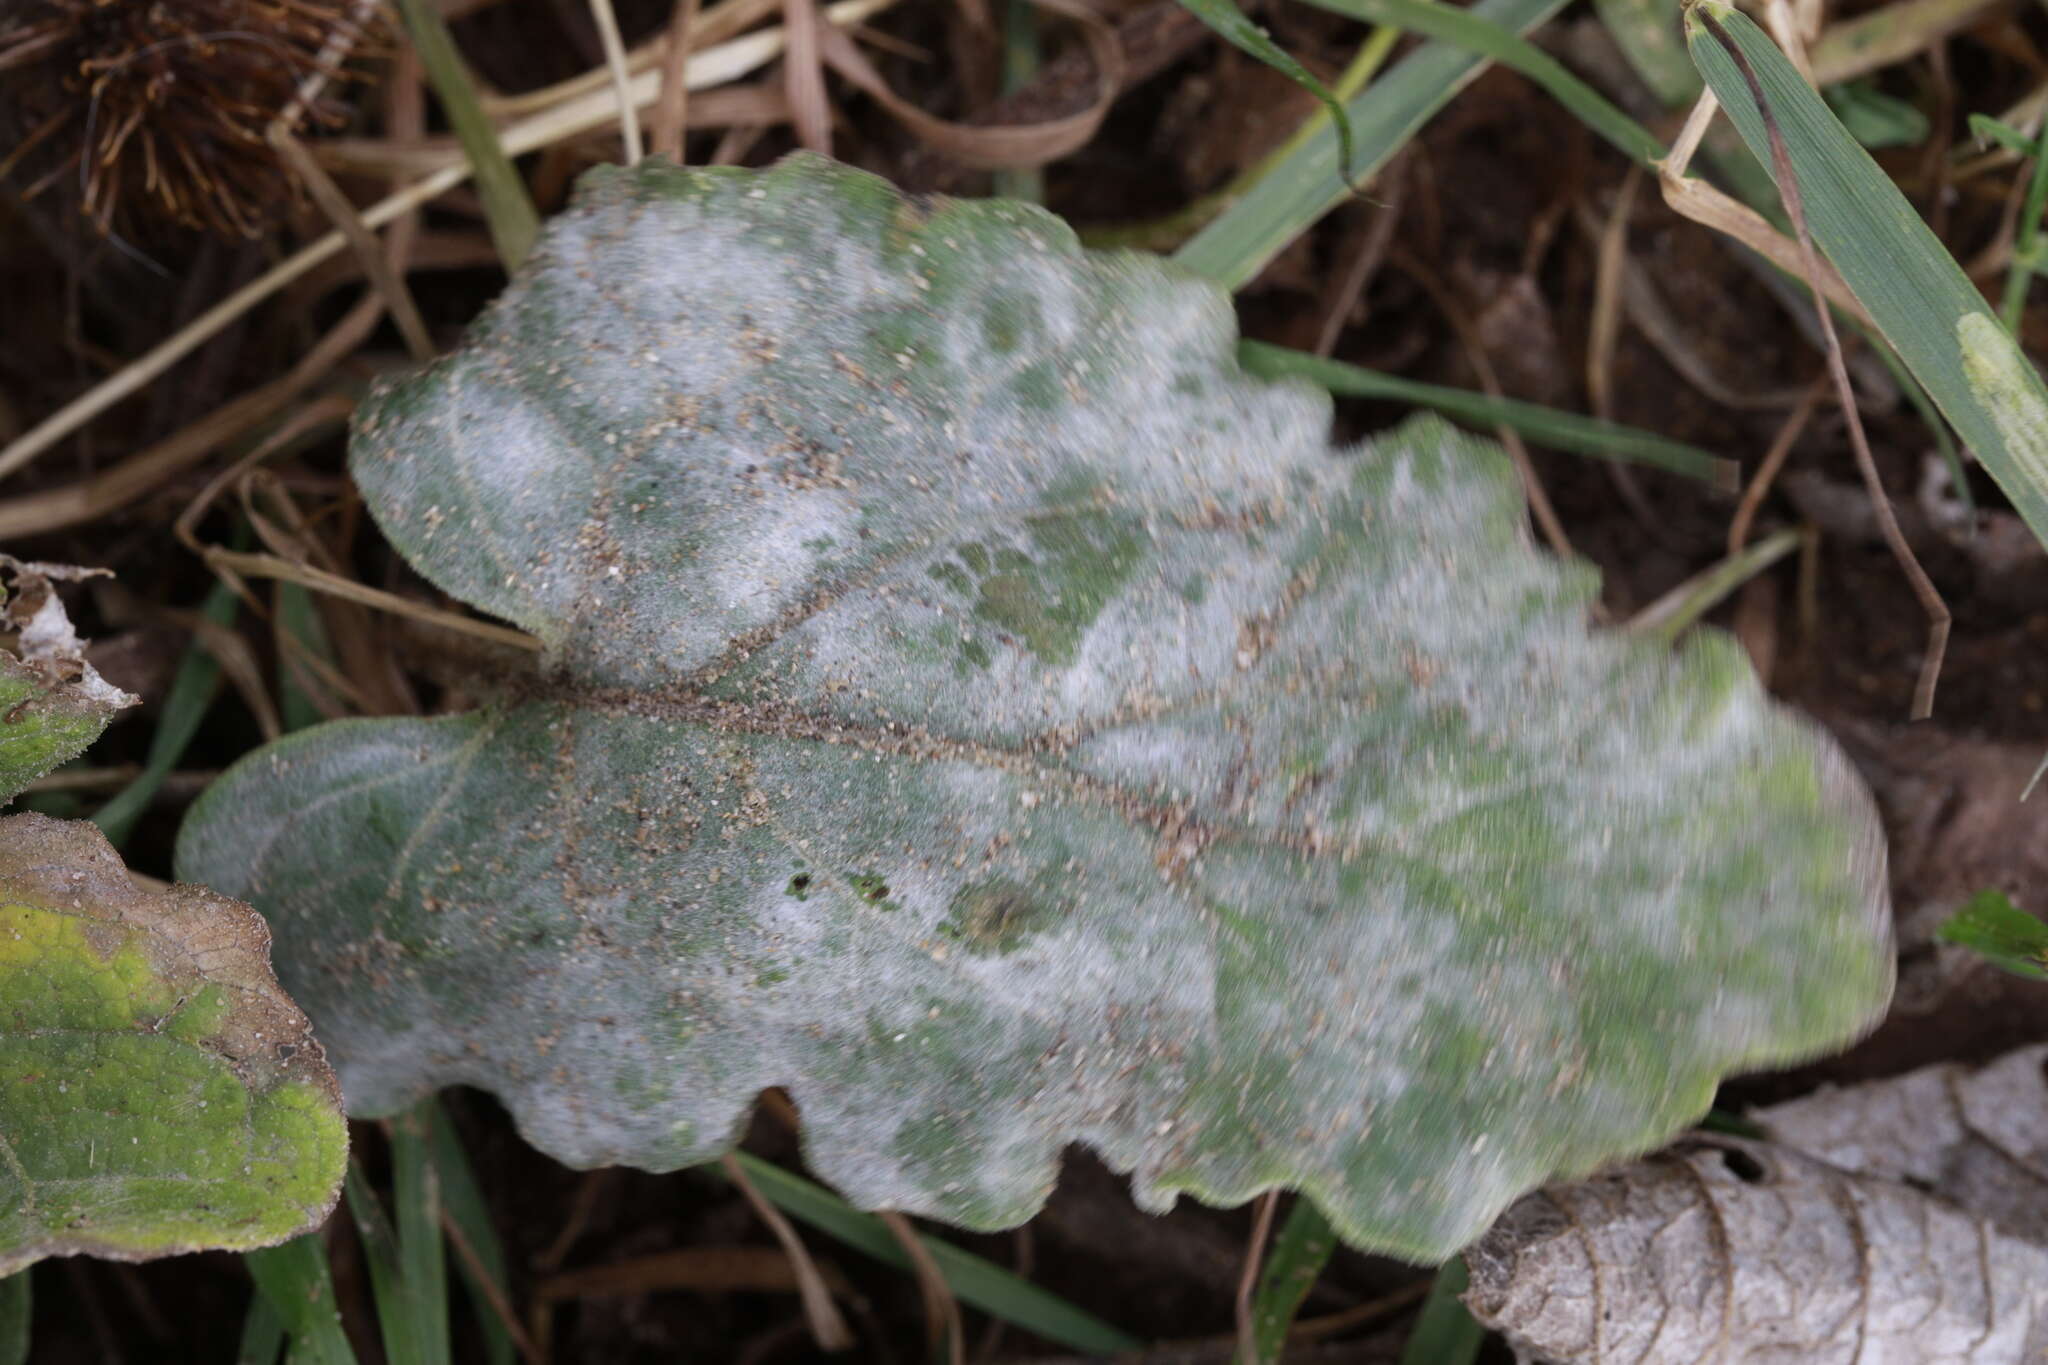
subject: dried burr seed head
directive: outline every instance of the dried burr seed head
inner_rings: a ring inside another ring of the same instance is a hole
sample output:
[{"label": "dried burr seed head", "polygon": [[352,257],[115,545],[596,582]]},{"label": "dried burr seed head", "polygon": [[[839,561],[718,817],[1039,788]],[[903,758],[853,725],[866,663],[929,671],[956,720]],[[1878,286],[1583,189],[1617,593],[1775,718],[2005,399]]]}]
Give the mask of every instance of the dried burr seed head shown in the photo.
[{"label": "dried burr seed head", "polygon": [[272,121],[287,113],[295,124],[334,125],[346,115],[324,80],[308,106],[300,92],[319,72],[356,47],[357,23],[368,19],[370,7],[347,0],[13,0],[0,6],[0,150],[0,178],[24,201],[47,192],[71,199],[100,233],[141,233],[172,223],[229,237],[254,238],[296,195],[295,183],[265,138]]}]

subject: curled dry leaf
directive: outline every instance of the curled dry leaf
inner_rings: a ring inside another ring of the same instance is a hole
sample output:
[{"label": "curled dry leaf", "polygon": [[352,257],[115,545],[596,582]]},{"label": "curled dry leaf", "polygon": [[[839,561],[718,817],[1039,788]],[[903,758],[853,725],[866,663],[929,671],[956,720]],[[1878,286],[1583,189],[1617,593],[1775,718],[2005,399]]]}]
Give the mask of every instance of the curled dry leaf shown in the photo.
[{"label": "curled dry leaf", "polygon": [[[24,814],[0,817],[0,1277],[46,1256],[82,1253],[132,1260],[203,1248],[245,1249],[278,1242],[320,1222],[337,1196],[347,1143],[336,1081],[304,1017],[283,993],[269,969],[269,931],[250,908],[194,886],[142,892],[95,826]],[[93,675],[43,567],[9,561],[17,590],[6,614],[20,629],[21,659],[0,650],[0,802],[89,745],[128,698]]]},{"label": "curled dry leaf", "polygon": [[1817,1093],[1758,1111],[1751,1116],[1774,1140],[1855,1173],[1903,1182],[1936,1193],[2010,1235],[2048,1247],[2048,1043],[2015,1050],[1980,1068],[1950,1063],[1925,1067],[1901,1077]]},{"label": "curled dry leaf", "polygon": [[118,711],[135,703],[135,698],[105,682],[85,659],[85,652],[53,587],[54,581],[88,576],[90,572],[66,566],[27,563],[0,553],[0,567],[12,580],[12,593],[0,593],[0,625],[16,634],[15,653],[0,648],[0,806],[37,778],[81,753],[98,735]]},{"label": "curled dry leaf", "polygon": [[1849,1173],[1788,1148],[1730,1138],[1698,1137],[1641,1162],[1525,1197],[1465,1256],[1473,1279],[1465,1300],[1479,1321],[1504,1334],[1523,1359],[1554,1365],[1691,1365],[1704,1361],[1861,1365],[2033,1365],[2048,1349],[2048,1251],[1908,1185]]},{"label": "curled dry leaf", "polygon": [[1329,448],[1327,397],[1241,373],[1227,297],[1144,256],[1082,252],[1064,224],[1021,204],[906,199],[877,179],[800,156],[767,171],[596,171],[463,350],[360,407],[350,469],[389,540],[432,582],[542,640],[541,674],[471,714],[319,726],[246,758],[195,806],[179,842],[181,872],[248,898],[280,928],[280,974],[334,1049],[352,1108],[388,1114],[440,1084],[474,1083],[503,1095],[531,1140],[567,1162],[673,1168],[727,1151],[761,1089],[785,1085],[800,1107],[811,1164],[855,1201],[995,1229],[1035,1213],[1070,1142],[1091,1144],[1158,1210],[1182,1193],[1233,1203],[1278,1185],[1307,1190],[1351,1241],[1439,1260],[1542,1179],[1650,1147],[1701,1112],[1725,1071],[1839,1045],[1881,1010],[1892,976],[1881,848],[1868,798],[1827,741],[1771,705],[1725,638],[1672,652],[1586,631],[1593,577],[1533,552],[1512,474],[1496,449],[1424,420],[1354,451]]}]

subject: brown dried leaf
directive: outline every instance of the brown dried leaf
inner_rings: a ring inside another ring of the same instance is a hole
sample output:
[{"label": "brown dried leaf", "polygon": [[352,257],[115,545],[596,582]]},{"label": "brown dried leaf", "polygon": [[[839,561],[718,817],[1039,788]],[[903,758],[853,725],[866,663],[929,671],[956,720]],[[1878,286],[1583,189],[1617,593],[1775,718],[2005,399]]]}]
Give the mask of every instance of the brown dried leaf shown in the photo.
[{"label": "brown dried leaf", "polygon": [[2048,1249],[2001,1233],[1988,1222],[1905,1184],[1846,1172],[1785,1147],[1702,1134],[1653,1157],[1576,1184],[1556,1186],[1520,1200],[1465,1256],[1473,1281],[1465,1302],[1481,1322],[1505,1335],[1523,1359],[1558,1365],[1693,1365],[1697,1362],[1799,1362],[1804,1365],[2015,1365],[2048,1351]]}]

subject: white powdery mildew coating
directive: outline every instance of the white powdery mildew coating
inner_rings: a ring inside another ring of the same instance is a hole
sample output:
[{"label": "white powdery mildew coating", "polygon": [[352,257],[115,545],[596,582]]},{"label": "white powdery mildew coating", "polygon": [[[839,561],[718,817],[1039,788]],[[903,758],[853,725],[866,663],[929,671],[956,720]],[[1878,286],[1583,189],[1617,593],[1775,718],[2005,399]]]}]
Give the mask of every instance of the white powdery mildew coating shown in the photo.
[{"label": "white powdery mildew coating", "polygon": [[[535,529],[553,519],[555,507],[585,499],[597,473],[595,455],[573,445],[564,457],[557,418],[536,395],[503,388],[486,372],[452,384],[449,409],[442,419],[456,486],[420,490],[433,496],[432,511],[422,511],[426,536],[458,544],[471,537],[492,597],[510,600],[504,614],[526,627],[556,632],[578,598],[580,566],[557,545],[535,539]],[[439,517],[460,516],[463,522],[445,528]],[[400,461],[401,472],[421,468],[416,462]]]},{"label": "white powdery mildew coating", "polygon": [[[1158,1209],[1179,1190],[1236,1200],[1280,1179],[1315,1191],[1348,1236],[1426,1258],[1469,1236],[1510,1194],[1582,1152],[1653,1142],[1722,1066],[1770,1053],[1783,981],[1728,982],[1729,926],[1753,914],[1758,940],[1786,944],[1818,852],[1777,848],[1735,808],[1690,832],[1699,805],[1788,735],[1751,688],[1716,694],[1632,644],[1589,644],[1581,620],[1591,581],[1530,555],[1511,487],[1491,454],[1425,425],[1348,454],[1327,449],[1322,395],[1247,381],[1231,363],[1228,301],[1143,259],[1081,256],[1042,215],[883,199],[855,175],[796,163],[756,178],[651,168],[594,179],[454,367],[463,384],[419,381],[371,408],[354,460],[376,514],[422,572],[492,611],[514,601],[550,644],[543,697],[475,720],[422,723],[411,769],[383,782],[365,762],[334,773],[229,779],[293,853],[261,874],[311,1004],[342,1022],[350,1094],[376,1113],[450,1080],[498,1089],[539,1144],[571,1161],[676,1166],[722,1151],[761,1086],[788,1085],[804,1113],[813,1166],[856,1200],[996,1227],[1029,1215],[1067,1142],[1093,1145]],[[1763,848],[1770,867],[1709,908],[1705,842]],[[475,524],[517,543],[510,590],[458,538]],[[193,837],[188,871],[235,878],[231,845]],[[449,476],[447,427],[490,391],[509,411],[478,414]],[[1781,961],[1868,964],[1842,946]],[[1646,996],[1643,973],[1677,966],[1672,988]],[[495,465],[492,447],[529,437],[537,448]],[[1868,815],[1830,774],[1826,802]]]}]

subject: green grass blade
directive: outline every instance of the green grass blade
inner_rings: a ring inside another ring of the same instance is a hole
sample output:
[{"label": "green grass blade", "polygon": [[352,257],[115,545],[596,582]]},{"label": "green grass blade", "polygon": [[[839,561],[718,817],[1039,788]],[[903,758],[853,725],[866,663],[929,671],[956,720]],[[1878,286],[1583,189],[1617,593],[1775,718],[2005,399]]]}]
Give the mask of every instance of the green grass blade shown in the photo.
[{"label": "green grass blade", "polygon": [[2044,121],[2040,137],[2031,150],[2032,163],[2027,192],[2019,220],[2015,244],[2005,283],[1999,314],[2007,332],[2017,335],[2026,298],[2033,276],[2044,264],[2040,229],[2044,206],[2048,204],[2048,121]]},{"label": "green grass blade", "polygon": [[[1690,106],[1704,84],[1682,39],[1681,0],[1594,0],[1601,18],[1637,74],[1669,110]],[[1786,227],[1771,179],[1732,127],[1718,119],[1710,127],[1701,149],[1727,189],[1782,228]],[[1837,323],[1863,335],[1900,387],[1941,452],[1959,497],[1972,512],[1975,500],[1947,424],[1887,343],[1869,331],[1860,321],[1837,315]],[[1740,248],[1735,252],[1775,293],[1782,281],[1775,268]],[[1811,302],[1793,303],[1794,317],[1802,319]]]},{"label": "green grass blade", "polygon": [[[1273,165],[1253,190],[1228,207],[1174,255],[1177,264],[1234,290],[1250,280],[1288,243],[1352,193],[1343,171],[1358,177],[1373,175],[1447,102],[1479,74],[1485,64],[1479,57],[1452,45],[1435,41],[1416,50],[1345,105],[1354,133],[1354,164],[1342,167],[1335,127],[1327,122]],[[1566,0],[1479,0],[1470,13],[1508,31],[1522,33],[1561,10]]]},{"label": "green grass blade", "polygon": [[1256,1361],[1238,1360],[1237,1365],[1266,1365],[1282,1361],[1287,1334],[1308,1292],[1325,1267],[1336,1246],[1336,1235],[1311,1200],[1298,1197],[1272,1248],[1260,1278],[1251,1310]]},{"label": "green grass blade", "polygon": [[[935,1238],[919,1234],[956,1298],[1045,1339],[1084,1353],[1107,1354],[1141,1349],[1144,1344],[1061,1298],[977,1256]],[[880,1261],[908,1271],[910,1259],[878,1217],[858,1211],[822,1187],[745,1152],[735,1152],[736,1159],[761,1195],[790,1215]],[[702,1169],[715,1174],[719,1169],[714,1164]]]},{"label": "green grass blade", "polygon": [[1480,426],[1505,425],[1546,446],[1592,456],[1634,462],[1709,481],[1724,487],[1732,486],[1737,466],[1700,449],[1636,428],[1519,401],[1397,377],[1263,343],[1242,342],[1239,349],[1239,361],[1248,372],[1266,378],[1302,377],[1340,396],[1386,399],[1434,408],[1458,420]]},{"label": "green grass blade", "polygon": [[1590,130],[1639,163],[1648,166],[1666,155],[1663,143],[1545,52],[1495,22],[1433,0],[1308,0],[1312,5],[1372,23],[1392,25],[1483,55],[1528,77],[1560,102]]},{"label": "green grass blade", "polygon": [[1468,1274],[1462,1259],[1452,1259],[1439,1269],[1399,1359],[1400,1365],[1469,1365],[1476,1357],[1486,1333],[1470,1315],[1459,1298],[1468,1285]]},{"label": "green grass blade", "polygon": [[296,679],[296,671],[286,663],[290,650],[281,637],[288,637],[308,653],[329,662],[333,661],[333,653],[320,612],[309,590],[296,583],[283,582],[278,585],[277,629],[280,636],[278,679],[280,717],[284,730],[288,733],[319,723],[326,718]]},{"label": "green grass blade", "polygon": [[524,183],[504,151],[439,8],[432,0],[398,0],[398,6],[424,71],[471,165],[490,234],[505,270],[515,271],[528,256],[539,228],[538,216]]},{"label": "green grass blade", "polygon": [[1707,0],[1687,14],[1688,40],[1696,63],[1758,160],[1770,162],[1770,145],[1763,118],[1733,57],[1704,27],[1701,15],[1710,13],[1755,73],[1785,142],[1812,234],[1881,331],[2035,532],[2048,543],[2048,387],[1926,224],[1759,27],[1714,0]]},{"label": "green grass blade", "polygon": [[286,1339],[286,1324],[267,1296],[259,1291],[252,1293],[235,1359],[235,1365],[276,1365]]},{"label": "green grass blade", "polygon": [[[123,848],[136,823],[189,746],[212,703],[220,675],[220,665],[204,642],[195,637],[185,650],[169,691],[143,768],[134,780],[100,807],[91,818],[116,848]],[[217,583],[207,596],[199,614],[206,620],[223,627],[233,625],[239,600],[226,583]]]},{"label": "green grass blade", "polygon": [[1936,930],[1936,939],[1970,948],[2000,969],[2032,980],[2048,981],[2048,925],[2019,909],[2001,892],[1989,890],[1979,892]]},{"label": "green grass blade", "polygon": [[259,1290],[277,1310],[291,1338],[290,1365],[356,1365],[356,1359],[342,1326],[320,1233],[313,1232],[273,1248],[243,1254],[243,1260]]},{"label": "green grass blade", "polygon": [[[1006,95],[1013,93],[1036,76],[1041,65],[1041,47],[1035,6],[1028,0],[1002,0],[1002,52],[1001,90]],[[1042,167],[1001,169],[993,172],[993,186],[996,196],[1040,204],[1044,203],[1044,178]]]},{"label": "green grass blade", "polygon": [[478,1319],[487,1365],[512,1365],[516,1351],[509,1331],[492,1304],[510,1302],[505,1255],[490,1212],[456,1131],[439,1102],[431,1099],[419,1106],[428,1123],[433,1163],[440,1182],[443,1210],[475,1258],[458,1257],[457,1264],[469,1291]]},{"label": "green grass blade", "polygon": [[448,1365],[449,1335],[447,1260],[442,1231],[440,1182],[433,1162],[429,1123],[417,1106],[391,1123],[390,1135],[400,1268],[407,1289],[411,1332],[418,1346],[418,1365]]},{"label": "green grass blade", "polygon": [[1789,527],[1743,548],[1678,586],[1642,610],[1626,624],[1629,631],[1669,643],[1746,582],[1799,547],[1802,533]]},{"label": "green grass blade", "polygon": [[1594,11],[1636,73],[1660,103],[1669,109],[1682,106],[1696,98],[1703,82],[1691,62],[1681,35],[1680,0],[1594,0]]},{"label": "green grass blade", "polygon": [[345,1196],[367,1264],[380,1332],[388,1365],[420,1365],[423,1356],[412,1325],[416,1314],[408,1301],[412,1289],[404,1281],[397,1234],[379,1198],[362,1173],[360,1164],[352,1158],[347,1175]]},{"label": "green grass blade", "polygon": [[[1201,197],[1163,217],[1135,223],[1092,225],[1078,229],[1083,244],[1093,247],[1130,248],[1168,254],[1178,249],[1208,224],[1255,191],[1273,169],[1287,163],[1308,141],[1334,128],[1334,122],[1327,111],[1318,108],[1281,145],[1236,176],[1223,188]],[[1351,101],[1375,77],[1401,37],[1398,29],[1380,25],[1369,33],[1332,87],[1340,101]]]},{"label": "green grass blade", "polygon": [[1354,158],[1354,135],[1348,115],[1336,95],[1286,51],[1273,42],[1266,30],[1253,23],[1232,0],[1180,0],[1182,6],[1237,48],[1287,77],[1317,100],[1332,118],[1338,144],[1340,172],[1349,180]]},{"label": "green grass blade", "polygon": [[2036,152],[2036,140],[1993,117],[1979,113],[1970,113],[1968,123],[1972,136],[1981,144],[1995,143],[2018,156],[2031,158]]},{"label": "green grass blade", "polygon": [[27,1365],[33,1304],[29,1271],[22,1270],[0,1280],[0,1365]]},{"label": "green grass blade", "polygon": [[1878,90],[1871,81],[1859,80],[1826,87],[1823,91],[1824,99],[1858,143],[1870,150],[1919,145],[1931,134],[1930,119],[1914,105]]}]

